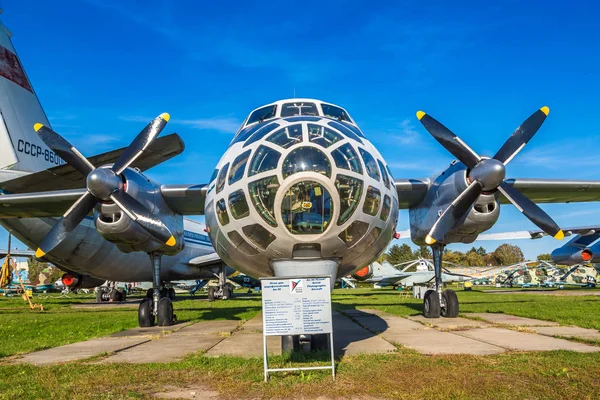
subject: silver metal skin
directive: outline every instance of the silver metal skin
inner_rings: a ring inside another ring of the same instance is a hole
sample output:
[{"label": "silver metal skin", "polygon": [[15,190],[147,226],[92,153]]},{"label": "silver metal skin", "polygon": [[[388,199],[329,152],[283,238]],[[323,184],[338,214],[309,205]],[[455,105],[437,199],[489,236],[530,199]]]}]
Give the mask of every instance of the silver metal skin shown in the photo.
[{"label": "silver metal skin", "polygon": [[[577,235],[563,246],[552,251],[551,256],[553,262],[557,264],[568,265],[573,265],[587,262],[596,263],[600,261],[600,244],[592,244],[600,238],[600,234],[592,230],[589,235]],[[585,251],[592,255],[591,259],[584,260],[581,254]]]},{"label": "silver metal skin", "polygon": [[[462,163],[454,162],[444,171],[436,177],[430,179],[430,184],[427,192],[419,204],[409,208],[410,231],[412,241],[418,245],[426,245],[425,239],[433,225],[444,211],[468,185],[467,178],[467,169]],[[476,240],[479,234],[492,227],[499,217],[500,209],[497,194],[484,194],[480,195],[471,211],[445,237],[445,243],[471,243]]]},{"label": "silver metal skin", "polygon": [[[318,275],[327,274],[337,279],[367,265],[385,250],[395,230],[398,214],[397,192],[385,168],[385,162],[377,150],[352,121],[342,121],[324,116],[321,109],[322,101],[311,99],[290,99],[276,102],[278,113],[266,121],[255,125],[259,129],[273,129],[261,135],[260,131],[251,132],[254,126],[242,127],[215,168],[221,173],[227,168],[230,172],[238,157],[250,151],[247,163],[242,167],[243,178],[231,181],[229,172],[209,184],[206,199],[205,217],[211,240],[216,250],[225,263],[250,276],[300,276],[313,272]],[[278,114],[285,103],[303,104],[308,103],[315,104],[320,115],[283,117]],[[360,167],[360,172],[336,165],[333,153],[345,146],[356,154],[352,158]],[[345,182],[336,180],[341,176],[362,181],[360,197],[347,198],[345,190],[350,186]],[[368,174],[366,162],[361,152],[367,152],[374,160],[379,180]],[[381,196],[374,209],[365,206],[367,192],[377,191]],[[340,222],[342,202],[346,205],[356,200],[356,207],[348,218]],[[280,155],[253,164],[254,157],[266,148]],[[244,214],[236,217],[233,199],[245,198]],[[314,224],[312,218],[326,219],[321,231],[315,232],[309,227]],[[256,228],[265,235],[272,235],[268,241],[257,243]],[[251,189],[260,181],[270,179],[260,193]],[[269,216],[256,205],[264,205],[263,201],[273,205]],[[324,144],[328,135],[335,137],[334,143]],[[268,162],[273,163],[272,168],[260,168]],[[382,215],[385,197],[388,210]],[[351,230],[354,223],[362,229]],[[351,129],[358,133],[347,133]],[[380,170],[379,161],[384,170]],[[249,173],[255,167],[257,171]]]},{"label": "silver metal skin", "polygon": [[[101,279],[125,282],[152,282],[154,278],[153,270],[147,254],[140,252],[124,253],[114,244],[105,240],[96,230],[93,219],[89,217],[84,220],[54,251],[46,255],[47,260],[64,270]],[[174,256],[163,255],[162,266],[160,273],[160,281],[165,282],[176,280],[211,279],[220,269],[220,263],[208,266],[196,266],[188,262],[197,257],[214,253],[214,249],[208,241],[204,242],[184,237],[185,245],[181,252]],[[56,222],[57,218],[23,218],[21,219],[0,219],[0,225],[9,231],[22,242],[31,248],[35,248]],[[203,231],[205,225],[184,219],[185,231],[197,235],[206,235]]]}]

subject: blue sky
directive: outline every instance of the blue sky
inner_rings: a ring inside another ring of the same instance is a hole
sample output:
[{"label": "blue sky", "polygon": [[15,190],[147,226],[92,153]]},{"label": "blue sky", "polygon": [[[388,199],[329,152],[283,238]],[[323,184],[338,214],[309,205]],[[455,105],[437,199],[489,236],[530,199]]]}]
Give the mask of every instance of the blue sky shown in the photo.
[{"label": "blue sky", "polygon": [[[515,128],[541,105],[548,105],[552,112],[539,133],[508,167],[507,177],[600,179],[600,131],[598,127],[600,54],[597,25],[600,7],[592,2],[438,2],[312,2],[306,1],[266,2],[129,1],[97,0],[55,2],[23,0],[16,2],[3,1],[2,22],[14,33],[13,43],[53,126],[88,156],[127,145],[148,120],[166,110],[172,117],[166,132],[178,132],[187,144],[184,154],[148,174],[163,183],[205,183],[235,131],[251,109],[278,99],[296,96],[318,98],[344,106],[379,149],[397,178],[427,177],[442,170],[453,159],[419,124],[414,113],[422,108],[448,126],[480,154],[493,155]],[[561,226],[600,223],[599,204],[563,204],[542,206]],[[533,225],[511,206],[504,206],[499,221],[490,232],[533,229]],[[517,242],[529,257],[552,250],[559,242],[545,239]],[[408,212],[401,211],[399,229],[408,229]],[[501,243],[481,242],[483,246],[491,250]],[[463,250],[471,246],[454,245],[450,248]],[[0,243],[5,243],[6,233],[1,232]]]}]

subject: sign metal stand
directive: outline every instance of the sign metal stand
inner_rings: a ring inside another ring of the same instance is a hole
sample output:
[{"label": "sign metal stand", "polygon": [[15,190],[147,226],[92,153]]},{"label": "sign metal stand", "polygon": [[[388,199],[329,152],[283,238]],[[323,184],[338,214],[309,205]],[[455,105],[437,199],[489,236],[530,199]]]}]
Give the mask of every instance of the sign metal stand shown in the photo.
[{"label": "sign metal stand", "polygon": [[[263,325],[264,377],[265,383],[268,379],[271,372],[318,370],[331,369],[333,379],[335,379],[335,366],[331,303],[331,280],[329,276],[313,276],[311,277],[289,277],[260,278],[262,291]],[[267,336],[302,335],[314,335],[317,334],[328,334],[331,359],[331,365],[325,366],[282,368],[269,368],[267,341]]]}]

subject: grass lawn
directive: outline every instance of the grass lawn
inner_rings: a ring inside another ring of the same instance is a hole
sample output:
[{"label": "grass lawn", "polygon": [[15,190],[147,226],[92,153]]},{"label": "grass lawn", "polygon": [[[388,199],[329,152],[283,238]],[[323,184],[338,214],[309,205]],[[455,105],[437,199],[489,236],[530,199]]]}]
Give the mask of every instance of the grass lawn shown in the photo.
[{"label": "grass lawn", "polygon": [[[560,351],[529,353],[514,352],[491,356],[423,356],[404,347],[395,354],[345,357],[337,362],[337,380],[333,383],[329,374],[323,371],[274,374],[268,383],[262,383],[262,358],[246,359],[227,357],[210,358],[197,353],[177,363],[132,365],[128,364],[102,365],[80,362],[40,367],[0,363],[0,399],[79,398],[150,398],[154,393],[167,391],[173,387],[190,391],[199,388],[215,392],[215,398],[311,398],[321,396],[328,398],[511,398],[600,398],[600,353],[583,354]],[[90,301],[92,296],[79,296],[69,299],[59,297],[41,300],[48,312],[29,312],[22,300],[0,298],[0,357],[104,335],[137,325],[137,309],[92,310],[71,308],[71,304]],[[458,291],[462,312],[501,312],[592,328],[600,329],[599,296],[569,297],[514,293],[490,294],[475,290],[471,292]],[[349,289],[334,291],[334,308],[374,308],[402,316],[421,313],[421,300],[402,298],[393,290]],[[189,321],[226,318],[243,320],[253,317],[260,309],[260,296],[210,303],[202,300],[185,300],[174,304],[179,320]],[[297,365],[303,359],[280,357],[271,359],[272,365]],[[313,354],[302,358],[323,359],[323,354]],[[10,311],[5,309],[20,307],[23,311]]]}]

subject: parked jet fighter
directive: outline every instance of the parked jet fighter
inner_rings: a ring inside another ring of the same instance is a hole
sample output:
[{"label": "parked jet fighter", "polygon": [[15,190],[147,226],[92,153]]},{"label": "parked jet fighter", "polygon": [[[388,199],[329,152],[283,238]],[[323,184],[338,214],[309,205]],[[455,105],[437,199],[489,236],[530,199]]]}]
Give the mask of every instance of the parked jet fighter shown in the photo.
[{"label": "parked jet fighter", "polygon": [[[360,281],[372,283],[378,286],[394,286],[411,287],[415,285],[423,285],[428,284],[435,280],[434,265],[430,260],[419,259],[394,266],[385,260],[382,263],[374,262],[351,276]],[[466,275],[456,274],[451,272],[445,268],[442,268],[442,283],[470,281],[474,278]]]},{"label": "parked jet fighter", "polygon": [[[225,263],[251,276],[284,276],[329,275],[334,279],[349,274],[376,260],[393,238],[399,209],[409,209],[411,238],[416,244],[432,246],[436,289],[428,292],[424,300],[425,317],[458,316],[458,298],[452,290],[442,291],[442,252],[448,243],[471,243],[498,220],[500,204],[511,203],[545,232],[559,239],[564,233],[535,202],[600,201],[600,181],[585,181],[542,179],[505,179],[507,165],[538,131],[550,110],[545,106],[536,111],[513,134],[492,158],[481,156],[431,116],[419,110],[417,117],[430,134],[458,159],[431,179],[393,179],[384,159],[344,108],[316,99],[288,99],[269,103],[250,112],[215,168],[212,178],[205,184],[162,185],[145,177],[142,171],[167,160],[184,149],[178,135],[157,138],[170,116],[162,113],[137,136],[128,148],[87,158],[51,129],[6,34],[0,36],[2,67],[11,70],[0,78],[2,122],[0,132],[0,187],[5,194],[0,197],[0,223],[31,248],[38,248],[37,255],[81,276],[124,281],[153,280],[153,299],[140,305],[139,318],[141,325],[151,324],[157,315],[160,324],[172,323],[172,304],[160,298],[160,288],[164,280],[198,278]],[[202,234],[202,227],[184,220],[183,215],[205,215],[210,244]]]}]

